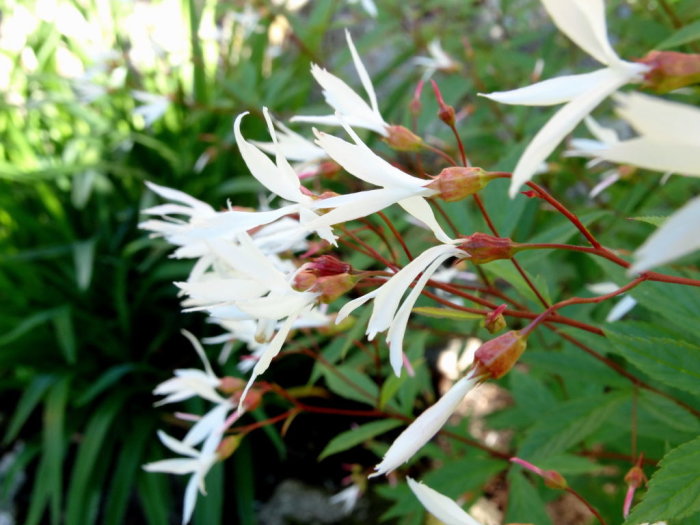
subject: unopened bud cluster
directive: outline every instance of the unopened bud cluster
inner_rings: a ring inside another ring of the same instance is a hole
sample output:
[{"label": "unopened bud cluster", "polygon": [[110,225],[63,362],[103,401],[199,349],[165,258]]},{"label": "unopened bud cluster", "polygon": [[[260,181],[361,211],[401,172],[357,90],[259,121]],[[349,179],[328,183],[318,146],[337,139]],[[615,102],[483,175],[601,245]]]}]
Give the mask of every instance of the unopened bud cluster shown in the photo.
[{"label": "unopened bud cluster", "polygon": [[323,255],[302,266],[294,278],[293,287],[300,291],[310,291],[319,293],[319,301],[323,303],[330,303],[352,289],[358,281],[360,277],[350,274],[352,267],[331,255]]},{"label": "unopened bud cluster", "polygon": [[637,62],[647,65],[649,69],[644,78],[645,87],[664,93],[700,82],[700,54],[689,54],[670,51],[652,51]]},{"label": "unopened bud cluster", "polygon": [[516,252],[517,244],[513,242],[510,238],[501,238],[482,233],[475,233],[463,238],[463,242],[458,246],[469,254],[471,262],[475,264],[482,264],[501,259],[511,259]]},{"label": "unopened bud cluster", "polygon": [[448,202],[453,202],[458,201],[466,197],[477,193],[485,187],[496,176],[478,167],[449,167],[442,170],[427,187],[432,189],[438,192],[437,197]]}]

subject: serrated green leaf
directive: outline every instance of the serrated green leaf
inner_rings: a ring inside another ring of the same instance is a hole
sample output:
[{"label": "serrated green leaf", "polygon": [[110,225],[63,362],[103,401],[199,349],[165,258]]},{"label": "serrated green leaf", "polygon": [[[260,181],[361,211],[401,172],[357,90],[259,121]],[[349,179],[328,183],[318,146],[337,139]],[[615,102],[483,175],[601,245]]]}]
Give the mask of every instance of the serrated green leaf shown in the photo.
[{"label": "serrated green leaf", "polygon": [[510,523],[531,523],[539,525],[551,525],[552,522],[546,511],[545,505],[537,490],[525,477],[520,469],[512,468],[508,475],[508,505],[505,518],[505,522]]},{"label": "serrated green leaf", "polygon": [[598,429],[615,410],[628,396],[627,392],[623,394],[619,393],[584,397],[559,404],[556,408],[541,415],[540,421],[531,428],[526,435],[518,452],[518,456],[529,461],[535,462],[543,458],[564,452],[576,444],[581,442]]},{"label": "serrated green leaf", "polygon": [[438,307],[415,307],[412,311],[417,314],[424,315],[429,317],[441,319],[462,320],[480,319],[484,317],[481,315],[458,310],[454,310]]},{"label": "serrated green leaf", "polygon": [[696,40],[700,39],[700,20],[697,20],[687,25],[686,25],[675,32],[669,37],[654,47],[660,50],[672,48],[692,42]]},{"label": "serrated green leaf", "polygon": [[320,454],[318,458],[319,461],[329,456],[346,450],[362,443],[363,442],[401,425],[401,421],[394,419],[385,419],[364,424],[335,436],[326,446]]},{"label": "serrated green leaf", "polygon": [[647,492],[640,503],[633,508],[631,514],[623,525],[637,525],[644,522],[654,522],[662,520],[682,519],[700,511],[700,438],[697,438],[670,451],[661,461],[658,469],[650,479]]},{"label": "serrated green leaf", "polygon": [[651,337],[645,333],[641,333],[630,323],[616,325],[614,329],[606,329],[605,332],[619,354],[623,356],[634,365],[654,379],[670,386],[696,394],[700,394],[700,347],[683,341],[661,337]]}]

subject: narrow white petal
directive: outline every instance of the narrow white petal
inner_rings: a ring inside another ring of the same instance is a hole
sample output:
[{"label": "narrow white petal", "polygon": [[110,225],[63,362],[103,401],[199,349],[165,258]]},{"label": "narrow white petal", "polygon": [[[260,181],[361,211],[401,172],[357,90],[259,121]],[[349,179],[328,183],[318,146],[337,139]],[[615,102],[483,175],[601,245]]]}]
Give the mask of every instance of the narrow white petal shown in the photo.
[{"label": "narrow white petal", "polygon": [[214,210],[210,205],[192,197],[184,192],[152,183],[153,182],[146,181],[147,187],[162,197],[175,202],[180,202],[193,208],[201,212],[213,212]]},{"label": "narrow white petal", "polygon": [[399,201],[398,204],[411,215],[426,225],[434,234],[438,240],[444,243],[450,243],[455,242],[444,231],[437,221],[429,204],[422,196],[415,196]]},{"label": "narrow white petal", "polygon": [[245,140],[240,129],[242,118],[248,113],[246,112],[237,116],[234,123],[234,134],[242,157],[252,175],[269,190],[281,197],[292,202],[300,202],[302,195],[299,189],[298,178],[296,183],[290,183],[288,175],[285,171],[278,168],[276,164],[253,144]]},{"label": "narrow white petal", "polygon": [[513,174],[511,185],[509,191],[511,198],[515,196],[522,185],[531,179],[539,166],[559,144],[569,132],[608,95],[629,81],[629,76],[617,69],[607,68],[601,71],[600,83],[593,89],[581,95],[558,110],[532,140],[519,160]]},{"label": "narrow white petal", "polygon": [[295,116],[290,119],[291,122],[297,122],[314,124],[332,126],[340,126],[343,121],[349,125],[358,128],[368,129],[386,137],[388,136],[387,125],[382,122],[378,122],[374,120],[369,121],[365,118],[363,118],[353,115],[343,115],[342,120],[335,114],[333,115],[303,115]]},{"label": "narrow white petal", "polygon": [[393,471],[407,461],[441,429],[465,396],[476,385],[476,379],[469,377],[464,377],[452,386],[448,392],[439,399],[436,403],[426,410],[404,430],[392,444],[381,462],[375,468],[375,472],[370,477],[381,475]]},{"label": "narrow white petal", "polygon": [[637,303],[635,299],[632,296],[626,295],[611,309],[606,318],[606,322],[614,322],[620,319],[630,311]]},{"label": "narrow white petal", "polygon": [[376,115],[381,119],[381,115],[379,113],[378,105],[376,95],[370,77],[359,56],[355,47],[349,31],[346,28],[345,33],[347,43],[350,50],[354,65],[363,86],[369,98],[371,108]]},{"label": "narrow white petal", "polygon": [[589,116],[587,116],[584,121],[587,128],[595,138],[602,143],[610,145],[619,142],[619,137],[617,133],[614,129],[605,127],[599,124],[596,120]]},{"label": "narrow white petal", "polygon": [[212,305],[218,303],[231,303],[238,300],[246,300],[261,296],[268,291],[268,287],[261,283],[248,279],[232,279],[209,279],[197,282],[175,282],[174,284],[196,301],[196,304],[205,305]]},{"label": "narrow white petal", "polygon": [[268,344],[261,354],[254,368],[247,384],[241,396],[237,410],[240,414],[245,408],[244,401],[250,388],[251,388],[258,376],[265,372],[274,358],[278,355],[298,315],[292,315],[285,320],[273,338]]},{"label": "narrow white petal", "polygon": [[428,512],[446,525],[481,525],[458,505],[455,501],[427,486],[408,477],[407,482],[411,490]]},{"label": "narrow white petal", "polygon": [[186,488],[184,496],[182,524],[184,525],[190,522],[195,507],[197,496],[198,480],[199,480],[198,476],[193,475],[188,482]]},{"label": "narrow white petal", "polygon": [[194,239],[200,239],[202,240],[220,238],[225,239],[233,239],[238,233],[245,232],[260,226],[266,225],[288,214],[295,213],[299,210],[297,204],[285,206],[274,210],[247,212],[249,211],[232,210],[219,212],[204,220],[203,220],[186,235]]},{"label": "narrow white petal", "polygon": [[379,293],[379,289],[376,289],[364,295],[354,299],[345,304],[339,311],[336,317],[335,323],[337,324],[341,322],[345,319],[356,309],[375,297]]},{"label": "narrow white petal", "polygon": [[688,254],[700,248],[700,235],[698,235],[698,226],[700,222],[700,197],[696,197],[672,215],[655,231],[635,253],[636,261],[629,270],[629,273],[639,273],[669,262]]},{"label": "narrow white petal", "polygon": [[278,143],[274,124],[267,108],[268,107],[263,107],[263,113],[274,147],[275,153],[276,165],[280,174],[285,177],[286,183],[289,187],[299,191],[300,182],[298,176],[283,153]]},{"label": "narrow white petal", "polygon": [[196,471],[196,460],[192,459],[187,459],[177,458],[175,459],[167,459],[145,464],[142,468],[149,472],[160,472],[174,474],[187,474]]},{"label": "narrow white petal", "polygon": [[218,434],[217,443],[220,439],[227,413],[234,407],[227,401],[225,401],[216,406],[196,422],[190,429],[183,440],[184,444],[195,446],[212,435]]},{"label": "narrow white petal", "polygon": [[555,105],[567,102],[595,88],[606,76],[607,69],[602,69],[590,73],[570,75],[544,80],[528,86],[508,91],[483,94],[479,95],[504,104],[538,106],[544,106]]},{"label": "narrow white petal", "polygon": [[401,299],[417,276],[422,272],[437,258],[444,254],[453,252],[455,246],[443,244],[427,249],[393,276],[379,288],[374,303],[372,314],[368,323],[367,334],[371,340],[377,333],[388,329],[391,324],[399,305]]},{"label": "narrow white petal", "polygon": [[603,0],[542,0],[543,4],[559,29],[571,39],[574,43],[591,56],[603,64],[611,65],[620,59],[610,45],[607,34],[605,14],[605,5]]},{"label": "narrow white petal", "polygon": [[181,455],[186,456],[195,457],[199,454],[192,446],[188,445],[183,442],[176,439],[170,436],[164,432],[159,430],[157,434],[161,442],[168,448],[174,452]]},{"label": "narrow white petal", "polygon": [[237,305],[240,309],[255,318],[264,319],[278,320],[298,312],[308,305],[315,301],[317,294],[310,292],[300,292],[290,289],[289,293],[285,294],[274,294],[261,298],[238,302]]},{"label": "narrow white petal", "polygon": [[393,319],[387,333],[387,340],[390,350],[390,362],[395,375],[400,376],[403,364],[403,339],[409,318],[412,310],[427,282],[444,261],[451,257],[461,255],[466,257],[467,253],[453,246],[449,247],[453,249],[441,254],[426,268],[406,298]]},{"label": "narrow white petal", "polygon": [[624,164],[629,164],[647,169],[664,172],[668,171],[690,176],[700,177],[700,144],[696,145],[669,141],[661,141],[654,138],[640,137],[618,143],[608,148],[597,152],[597,156],[608,161]]},{"label": "narrow white petal", "polygon": [[203,363],[206,373],[211,377],[215,378],[216,376],[205,353],[201,344],[192,333],[182,328],[181,332],[190,342]]},{"label": "narrow white petal", "polygon": [[620,104],[616,112],[631,124],[634,129],[641,135],[669,142],[691,143],[700,149],[700,109],[689,105],[670,101],[638,93],[620,94],[615,95],[615,100]]}]

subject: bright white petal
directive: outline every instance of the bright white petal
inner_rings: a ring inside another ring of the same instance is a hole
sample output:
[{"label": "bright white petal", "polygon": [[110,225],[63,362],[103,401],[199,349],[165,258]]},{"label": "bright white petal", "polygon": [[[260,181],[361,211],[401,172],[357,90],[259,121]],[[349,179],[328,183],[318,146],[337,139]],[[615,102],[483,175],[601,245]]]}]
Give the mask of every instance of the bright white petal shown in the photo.
[{"label": "bright white petal", "polygon": [[180,475],[183,474],[187,474],[195,471],[197,467],[195,459],[187,459],[178,458],[174,459],[168,459],[154,462],[143,465],[143,469],[149,472],[160,472]]},{"label": "bright white petal", "polygon": [[204,305],[212,305],[218,303],[230,303],[240,300],[246,300],[261,296],[268,291],[268,287],[261,283],[248,279],[232,279],[209,279],[197,282],[175,282],[174,284],[186,293],[199,304]]},{"label": "bright white petal", "polygon": [[158,431],[157,435],[161,442],[168,448],[172,451],[178,454],[185,456],[195,457],[199,454],[192,446],[185,444],[185,443],[174,438],[162,431]]},{"label": "bright white petal", "polygon": [[666,220],[645,242],[635,253],[636,261],[629,270],[629,273],[639,273],[669,262],[688,254],[700,248],[700,235],[698,235],[698,225],[700,225],[700,197],[696,197]]},{"label": "bright white petal", "polygon": [[183,440],[184,444],[195,446],[213,434],[217,434],[221,435],[226,416],[233,407],[227,400],[216,406],[196,422],[190,429]]},{"label": "bright white petal", "polygon": [[673,172],[685,175],[700,177],[700,144],[696,145],[662,141],[658,141],[653,138],[640,137],[618,143],[597,153],[598,157],[615,163],[629,164],[647,169],[665,172]]},{"label": "bright white petal", "polygon": [[422,483],[416,481],[409,477],[407,482],[411,490],[428,512],[446,525],[481,525],[458,505],[456,502]]},{"label": "bright white petal", "polygon": [[162,197],[169,200],[182,203],[191,207],[200,212],[214,212],[214,209],[210,205],[192,197],[184,192],[162,186],[146,181],[147,187]]},{"label": "bright white petal", "polygon": [[555,114],[539,132],[530,143],[521,157],[513,173],[509,194],[511,198],[515,196],[521,186],[532,178],[540,164],[544,161],[563,139],[589,113],[608,95],[629,81],[629,76],[617,69],[606,68],[601,75],[600,82],[595,88],[581,95],[558,110]]},{"label": "bright white petal", "polygon": [[387,336],[387,340],[390,350],[390,361],[392,368],[397,376],[400,376],[401,369],[403,364],[403,339],[409,318],[414,305],[420,296],[426,283],[443,262],[449,258],[457,255],[468,256],[465,252],[455,247],[451,247],[452,249],[438,256],[424,271],[399,309],[388,330]]},{"label": "bright white petal", "polygon": [[620,93],[614,96],[619,105],[616,112],[631,124],[634,129],[641,135],[668,142],[691,143],[700,149],[700,109],[692,106],[637,93],[624,94]]},{"label": "bright white petal", "polygon": [[607,34],[605,14],[605,5],[603,0],[542,0],[543,4],[559,29],[565,34],[577,45],[591,56],[603,64],[611,65],[620,59],[610,45]]},{"label": "bright white petal", "polygon": [[300,292],[290,289],[288,294],[274,294],[261,298],[238,302],[237,305],[240,309],[255,318],[264,319],[278,320],[298,312],[315,301],[317,294],[310,292]]},{"label": "bright white petal", "polygon": [[199,478],[193,475],[189,480],[187,484],[184,496],[183,511],[182,524],[184,525],[190,522],[196,504],[198,483]]},{"label": "bright white petal", "polygon": [[356,309],[375,297],[378,293],[380,289],[376,289],[360,297],[354,299],[345,304],[339,311],[336,317],[335,323],[337,324],[341,322],[345,319]]},{"label": "bright white petal", "polygon": [[411,215],[423,223],[433,232],[437,239],[444,243],[456,242],[447,235],[437,221],[429,204],[422,196],[416,196],[401,200],[397,203]]},{"label": "bright white petal", "polygon": [[606,68],[589,73],[563,76],[545,80],[528,86],[508,91],[483,94],[479,95],[501,103],[516,105],[545,106],[565,103],[594,88],[607,77]]},{"label": "bright white petal", "polygon": [[375,471],[370,477],[381,475],[393,471],[407,461],[442,428],[464,397],[476,385],[476,378],[464,377],[452,386],[448,392],[439,399],[436,403],[426,410],[404,430],[392,444],[381,462],[375,467]]},{"label": "bright white petal", "polygon": [[355,47],[349,31],[346,29],[345,34],[347,43],[350,50],[354,65],[367,95],[368,95],[370,101],[370,105],[374,113],[381,119],[381,115],[379,113],[378,105],[376,95],[370,77],[359,56]]},{"label": "bright white petal", "polygon": [[614,322],[620,319],[630,311],[637,303],[635,299],[632,296],[626,295],[612,308],[606,318],[606,322]]}]

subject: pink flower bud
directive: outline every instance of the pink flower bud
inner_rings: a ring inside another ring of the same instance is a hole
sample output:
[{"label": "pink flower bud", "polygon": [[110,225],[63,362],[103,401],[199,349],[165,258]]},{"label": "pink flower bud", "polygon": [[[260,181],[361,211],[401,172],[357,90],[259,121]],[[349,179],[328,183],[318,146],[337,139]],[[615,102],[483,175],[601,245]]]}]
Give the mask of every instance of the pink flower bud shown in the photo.
[{"label": "pink flower bud", "polygon": [[476,366],[476,372],[477,376],[485,376],[494,379],[498,379],[507,373],[517,361],[526,348],[526,338],[517,331],[510,331],[484,343],[475,353],[474,362]]},{"label": "pink flower bud", "polygon": [[228,458],[236,451],[242,441],[243,435],[232,435],[222,439],[217,448],[216,453],[220,461],[222,461]]},{"label": "pink flower bud", "polygon": [[223,392],[230,395],[236,392],[242,391],[246,383],[243,379],[229,376],[221,378],[220,383],[218,389]]},{"label": "pink flower bud", "polygon": [[458,201],[468,196],[475,194],[485,187],[494,177],[483,169],[476,167],[449,167],[442,170],[427,187],[439,192],[438,197],[448,202]]},{"label": "pink flower bud", "polygon": [[502,304],[496,308],[487,315],[484,320],[484,326],[491,334],[496,333],[504,329],[507,325],[507,324],[502,312],[506,309],[506,305]]},{"label": "pink flower bud", "polygon": [[647,65],[651,69],[644,75],[644,86],[661,93],[665,93],[683,87],[700,82],[700,54],[691,54],[669,51],[657,51],[653,50],[637,62]]},{"label": "pink flower bud", "polygon": [[513,456],[510,461],[519,465],[541,477],[547,487],[559,490],[565,490],[568,488],[568,484],[565,478],[561,474],[554,470],[544,470],[525,460]]},{"label": "pink flower bud", "polygon": [[399,125],[393,125],[388,127],[387,126],[388,137],[384,140],[389,146],[398,151],[405,151],[412,152],[419,151],[423,146],[423,140],[408,129]]},{"label": "pink flower bud", "polygon": [[515,251],[516,245],[510,238],[501,238],[482,233],[474,233],[474,234],[464,237],[464,241],[458,246],[463,250],[469,253],[471,262],[475,264],[482,264],[501,259],[511,259]]}]

